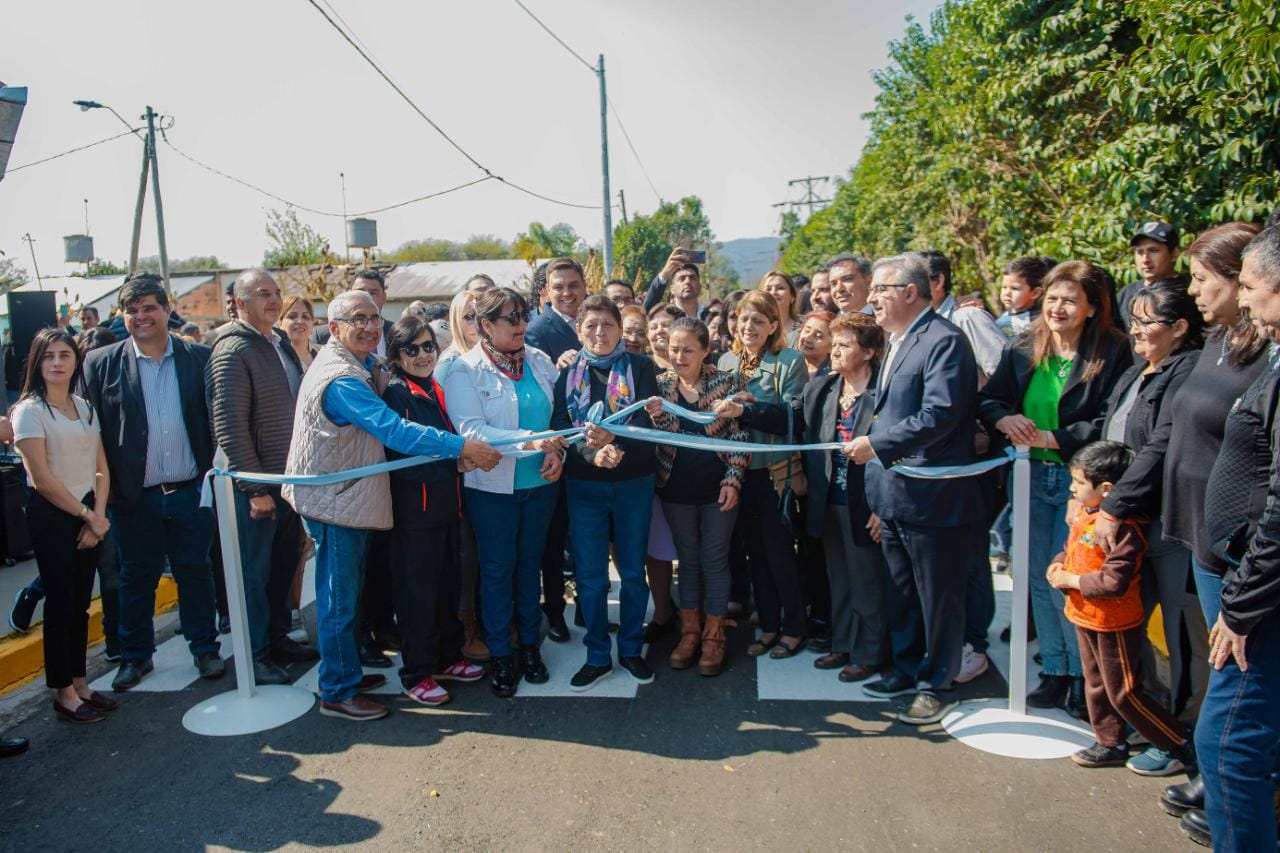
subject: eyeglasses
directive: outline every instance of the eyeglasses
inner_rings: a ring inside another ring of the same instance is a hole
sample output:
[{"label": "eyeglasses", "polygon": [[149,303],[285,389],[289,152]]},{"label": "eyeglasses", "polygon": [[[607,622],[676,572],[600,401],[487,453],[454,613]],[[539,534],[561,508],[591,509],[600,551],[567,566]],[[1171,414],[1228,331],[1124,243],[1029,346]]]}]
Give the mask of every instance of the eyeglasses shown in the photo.
[{"label": "eyeglasses", "polygon": [[1167,320],[1159,318],[1140,318],[1133,314],[1130,319],[1130,327],[1136,326],[1147,328],[1154,325],[1172,326],[1176,321]]},{"label": "eyeglasses", "polygon": [[494,318],[496,320],[503,320],[512,325],[518,325],[522,323],[528,323],[532,315],[532,311],[526,310],[522,311],[516,310],[504,315],[500,315]]},{"label": "eyeglasses", "polygon": [[400,352],[410,358],[414,358],[418,357],[420,353],[425,354],[432,354],[438,352],[438,347],[436,343],[428,341],[421,344],[406,344],[400,347]]},{"label": "eyeglasses", "polygon": [[879,284],[870,286],[870,293],[874,295],[884,295],[891,289],[904,288],[910,286],[910,284]]},{"label": "eyeglasses", "polygon": [[376,315],[372,316],[359,315],[349,318],[333,318],[334,320],[351,324],[352,326],[371,327],[375,327],[380,326],[382,317]]}]

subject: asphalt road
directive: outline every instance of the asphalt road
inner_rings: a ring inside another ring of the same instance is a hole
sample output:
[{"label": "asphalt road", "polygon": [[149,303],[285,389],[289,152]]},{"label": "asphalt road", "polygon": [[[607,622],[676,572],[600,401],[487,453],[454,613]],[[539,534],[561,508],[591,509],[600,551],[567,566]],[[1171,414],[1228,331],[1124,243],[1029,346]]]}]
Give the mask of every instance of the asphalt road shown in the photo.
[{"label": "asphalt road", "polygon": [[[715,680],[665,667],[669,641],[650,650],[659,677],[633,700],[582,697],[496,699],[484,682],[454,687],[452,704],[428,710],[399,699],[389,719],[361,724],[309,714],[289,725],[257,735],[210,739],[185,732],[180,718],[196,702],[233,686],[232,677],[170,693],[129,693],[107,723],[77,727],[53,719],[47,691],[33,684],[8,703],[8,730],[33,739],[28,754],[0,761],[0,850],[121,851],[277,850],[283,848],[593,850],[820,850],[1071,851],[1196,850],[1157,805],[1165,780],[1141,778],[1124,769],[1083,770],[1066,760],[1030,761],[997,757],[966,747],[934,725],[921,730],[895,722],[885,704],[757,700],[754,663],[743,655],[749,632],[741,627],[731,635],[731,668]],[[1005,684],[993,670],[971,685],[970,695],[1001,693]]]}]

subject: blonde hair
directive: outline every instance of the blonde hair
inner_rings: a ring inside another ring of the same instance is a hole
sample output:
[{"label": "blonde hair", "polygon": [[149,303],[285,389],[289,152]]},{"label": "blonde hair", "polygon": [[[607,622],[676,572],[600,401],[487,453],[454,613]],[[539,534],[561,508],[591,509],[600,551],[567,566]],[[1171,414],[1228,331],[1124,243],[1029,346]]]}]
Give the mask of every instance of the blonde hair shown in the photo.
[{"label": "blonde hair", "polygon": [[[453,335],[452,347],[459,353],[465,353],[471,346],[467,343],[464,331],[464,316],[470,303],[473,307],[477,295],[476,291],[467,290],[457,293],[451,301],[449,311],[450,328]],[[479,327],[477,318],[475,325],[478,335]]]},{"label": "blonde hair", "polygon": [[761,279],[756,291],[764,292],[764,286],[771,278],[779,278],[784,282],[790,292],[791,298],[789,305],[787,319],[793,324],[797,323],[799,316],[799,297],[798,290],[793,279],[785,273],[777,269],[767,272]]}]

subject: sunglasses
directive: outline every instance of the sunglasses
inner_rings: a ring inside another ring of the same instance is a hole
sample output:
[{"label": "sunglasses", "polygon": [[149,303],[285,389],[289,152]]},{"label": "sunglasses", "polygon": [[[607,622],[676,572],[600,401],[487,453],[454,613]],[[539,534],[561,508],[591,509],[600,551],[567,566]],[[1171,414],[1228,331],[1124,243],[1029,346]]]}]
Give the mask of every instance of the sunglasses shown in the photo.
[{"label": "sunglasses", "polygon": [[532,315],[532,311],[526,310],[522,311],[516,310],[504,315],[500,315],[494,318],[496,320],[503,320],[512,325],[518,325],[522,323],[528,323]]},{"label": "sunglasses", "polygon": [[470,312],[464,314],[462,318],[465,322],[472,323],[476,322],[477,317],[475,312]]},{"label": "sunglasses", "polygon": [[426,354],[430,354],[438,352],[438,347],[436,343],[428,341],[422,344],[405,344],[400,348],[400,352],[404,355],[410,358],[414,358],[418,357],[420,353]]}]

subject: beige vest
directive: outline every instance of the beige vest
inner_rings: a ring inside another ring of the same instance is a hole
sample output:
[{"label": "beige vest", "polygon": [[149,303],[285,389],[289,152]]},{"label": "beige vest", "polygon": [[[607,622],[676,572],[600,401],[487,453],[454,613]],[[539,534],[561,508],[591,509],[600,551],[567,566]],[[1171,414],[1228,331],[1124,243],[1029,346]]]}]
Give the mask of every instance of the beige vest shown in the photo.
[{"label": "beige vest", "polygon": [[[373,386],[372,374],[334,337],[322,348],[305,374],[299,390],[292,437],[285,473],[292,475],[326,474],[386,462],[385,449],[379,440],[356,425],[336,426],[323,411],[323,395],[329,384],[339,377],[350,376]],[[323,485],[284,485],[282,495],[302,517],[342,527],[366,529],[391,529],[393,522],[388,473]]]}]

